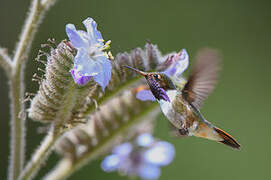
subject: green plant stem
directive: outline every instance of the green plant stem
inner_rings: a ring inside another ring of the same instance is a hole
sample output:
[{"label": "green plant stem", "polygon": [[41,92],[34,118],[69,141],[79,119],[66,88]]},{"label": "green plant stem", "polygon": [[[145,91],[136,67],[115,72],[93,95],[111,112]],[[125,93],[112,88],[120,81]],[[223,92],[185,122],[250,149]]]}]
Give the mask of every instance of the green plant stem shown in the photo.
[{"label": "green plant stem", "polygon": [[40,146],[31,158],[22,172],[19,177],[20,180],[24,180],[31,179],[34,177],[41,166],[50,154],[51,151],[57,139],[64,133],[61,129],[63,125],[64,124],[62,124],[64,120],[69,120],[71,116],[71,110],[73,109],[75,100],[78,94],[79,89],[76,89],[76,84],[73,82],[71,82],[65,101],[62,108],[59,112],[56,118],[52,122],[52,126],[47,135],[44,139]]},{"label": "green plant stem", "polygon": [[[104,102],[105,102],[111,98],[112,98],[117,94],[125,90],[130,86],[134,84],[135,84],[141,80],[139,79],[143,79],[144,78],[139,78],[137,77],[132,79],[127,82],[120,85],[115,89],[109,93],[104,95],[104,96],[99,99],[98,99],[97,103],[100,105]],[[89,114],[93,111],[94,111],[96,107],[94,106],[90,106],[84,113],[84,115],[88,115]]]},{"label": "green plant stem", "polygon": [[31,5],[29,11],[28,17],[26,18],[25,25],[23,26],[21,35],[17,46],[15,50],[13,61],[7,61],[10,65],[10,69],[8,69],[10,73],[9,78],[9,79],[11,106],[10,110],[11,114],[11,137],[9,166],[9,170],[8,179],[16,179],[21,171],[24,164],[24,160],[25,130],[25,111],[24,104],[21,102],[24,98],[24,66],[28,57],[29,52],[35,35],[41,21],[45,13],[49,6],[55,2],[55,0],[49,0],[40,2],[40,0],[33,0]]},{"label": "green plant stem", "polygon": [[21,35],[17,46],[16,49],[13,60],[13,64],[15,69],[15,72],[19,71],[22,61],[26,61],[28,57],[29,52],[32,45],[33,39],[36,33],[41,21],[44,17],[45,12],[46,12],[52,3],[53,5],[56,0],[39,1],[41,0],[33,0],[29,10],[29,14],[22,29]]},{"label": "green plant stem", "polygon": [[21,171],[23,166],[24,156],[24,146],[25,142],[24,138],[25,134],[25,117],[23,113],[24,105],[21,101],[23,98],[24,91],[23,82],[23,76],[19,76],[16,78],[11,77],[10,81],[9,82],[10,90],[11,108],[11,144],[10,148],[11,152],[9,166],[9,178],[7,179],[16,179]]},{"label": "green plant stem", "polygon": [[55,130],[54,126],[52,126],[47,135],[42,142],[40,146],[36,151],[29,162],[28,163],[25,168],[22,172],[19,178],[20,180],[24,180],[31,179],[36,173],[40,167],[42,162],[44,162],[44,159],[46,159],[52,150],[54,148],[52,148],[55,143],[55,142],[57,139],[61,134],[56,131]]},{"label": "green plant stem", "polygon": [[117,137],[121,135],[131,127],[136,124],[141,122],[141,121],[145,119],[143,117],[150,112],[157,113],[161,111],[157,108],[157,104],[152,104],[149,108],[145,110],[145,112],[132,119],[126,124],[117,130],[101,142],[90,151],[89,151],[74,161],[73,162],[71,158],[65,157],[57,164],[55,168],[44,177],[44,180],[59,179],[57,180],[65,179],[89,161],[100,155],[103,150],[103,149],[107,149],[108,146],[111,146],[112,142],[114,142]]},{"label": "green plant stem", "polygon": [[8,76],[10,76],[11,71],[12,61],[10,57],[8,56],[7,52],[5,52],[6,50],[2,48],[0,48],[0,66],[2,66],[2,67],[5,71]]},{"label": "green plant stem", "polygon": [[[32,157],[32,160],[28,162],[27,166],[24,169],[19,179],[21,180],[25,180],[33,177],[40,167],[41,165],[44,161],[49,155],[51,151],[52,147],[57,139],[57,138],[61,136],[61,134],[54,134],[57,132],[51,133],[53,132],[49,133],[48,134],[44,141],[40,147]],[[79,92],[75,88],[76,84],[72,83],[68,94],[67,95],[67,99],[64,104],[63,108],[58,117],[62,119],[67,119],[69,118],[65,116],[68,116],[71,108],[70,105],[75,100],[76,96]],[[115,95],[120,92],[124,90],[130,85],[137,82],[138,78],[136,78],[126,83],[122,86],[121,86],[113,92],[109,94],[112,94],[108,96],[107,96],[99,101],[101,104]],[[62,124],[63,123],[59,124],[57,120],[57,119],[53,121],[55,122],[54,126],[55,132]],[[88,114],[95,110],[94,108],[90,110],[89,109]],[[52,141],[46,141],[49,137]],[[50,138],[50,136],[52,136],[55,138]],[[47,148],[43,148],[44,145]]]},{"label": "green plant stem", "polygon": [[72,171],[73,167],[73,163],[71,159],[69,158],[64,158],[59,162],[58,163],[54,170],[43,179],[46,180],[56,180],[56,179],[58,180],[65,179],[63,178],[70,174],[69,171]]}]

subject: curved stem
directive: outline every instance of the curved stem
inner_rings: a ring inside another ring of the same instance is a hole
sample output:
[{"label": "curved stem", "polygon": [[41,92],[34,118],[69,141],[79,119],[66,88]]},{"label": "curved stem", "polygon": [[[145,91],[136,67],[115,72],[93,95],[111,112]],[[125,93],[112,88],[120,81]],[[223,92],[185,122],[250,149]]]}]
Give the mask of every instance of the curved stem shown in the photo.
[{"label": "curved stem", "polygon": [[33,41],[34,36],[39,26],[39,24],[49,6],[57,0],[48,0],[44,2],[46,3],[41,3],[40,0],[33,0],[29,12],[27,19],[26,17],[25,25],[23,26],[21,35],[19,39],[19,42],[15,50],[14,58],[12,62],[6,58],[6,64],[10,64],[10,73],[8,73],[10,81],[9,86],[10,86],[11,112],[11,140],[10,149],[11,153],[9,163],[9,170],[8,179],[16,179],[21,171],[24,164],[25,127],[25,111],[24,104],[21,102],[24,98],[24,68],[26,61],[28,57],[29,51]]},{"label": "curved stem", "polygon": [[[85,153],[80,157],[74,161],[73,162],[71,158],[65,157],[58,163],[56,167],[43,178],[44,180],[59,179],[65,179],[73,173],[78,169],[84,165],[89,161],[95,158],[100,155],[103,151],[103,149],[106,149],[112,145],[112,142],[115,142],[116,138],[123,134],[125,132],[131,127],[140,122],[146,119],[143,117],[145,117],[151,114],[153,116],[159,113],[160,109],[158,108],[157,104],[153,104],[143,112],[134,118],[132,119],[126,124],[122,126],[117,130],[109,136],[106,138],[91,150]],[[148,118],[149,120],[152,118]]]},{"label": "curved stem", "polygon": [[[133,84],[135,84],[140,81],[141,78],[136,77],[136,78],[131,79],[131,80],[120,85],[115,89],[108,94],[106,94],[102,97],[100,99],[99,98],[97,102],[100,106],[103,102],[105,102],[116,95],[117,94],[124,91],[125,90],[130,86]],[[90,106],[84,113],[84,115],[88,115],[89,114],[96,109],[96,106]]]},{"label": "curved stem", "polygon": [[6,72],[7,75],[10,76],[12,66],[12,62],[10,57],[8,55],[6,51],[5,53],[5,49],[1,48],[0,49],[0,66],[2,66],[2,67]]},{"label": "curved stem", "polygon": [[34,36],[35,35],[40,24],[40,22],[43,18],[45,13],[51,5],[55,3],[56,0],[49,0],[43,1],[37,0],[33,0],[31,5],[30,7],[29,14],[22,29],[21,36],[20,36],[18,44],[16,48],[13,60],[14,67],[17,73],[22,61],[27,60],[30,48],[31,48]]},{"label": "curved stem", "polygon": [[55,120],[53,120],[52,126],[48,132],[47,136],[44,139],[40,146],[36,151],[29,162],[27,164],[23,171],[21,173],[19,177],[20,180],[25,180],[32,179],[36,174],[46,159],[50,154],[56,141],[64,132],[65,131],[60,131],[60,128],[64,125],[60,123],[58,119],[66,120],[70,118],[71,114],[70,115],[71,110],[74,106],[74,102],[77,96],[78,92],[79,91],[75,88],[75,84],[72,82],[69,89],[67,90],[68,92],[66,101],[63,104],[63,106]]},{"label": "curved stem", "polygon": [[61,179],[65,179],[63,178],[68,176],[66,175],[71,174],[68,172],[72,171],[73,167],[73,163],[71,159],[69,158],[65,158],[61,160],[57,165],[53,171],[44,178],[46,180],[52,180],[56,179],[60,180]]},{"label": "curved stem", "polygon": [[18,179],[23,180],[31,179],[36,173],[40,167],[40,164],[47,158],[51,151],[53,146],[54,145],[56,140],[60,135],[55,129],[54,126],[52,126],[47,135],[42,142],[40,146],[36,151],[32,157],[32,158],[27,164],[25,168]]}]

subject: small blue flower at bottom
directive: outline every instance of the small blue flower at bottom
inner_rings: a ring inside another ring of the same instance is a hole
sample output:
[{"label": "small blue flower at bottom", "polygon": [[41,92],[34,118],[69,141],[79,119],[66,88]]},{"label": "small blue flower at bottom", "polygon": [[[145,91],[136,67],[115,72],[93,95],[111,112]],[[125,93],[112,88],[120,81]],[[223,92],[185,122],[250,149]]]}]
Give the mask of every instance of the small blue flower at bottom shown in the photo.
[{"label": "small blue flower at bottom", "polygon": [[104,43],[101,33],[97,29],[97,24],[92,18],[88,18],[83,21],[83,23],[87,31],[87,32],[81,30],[77,30],[73,24],[66,24],[66,33],[72,45],[77,49],[77,53],[74,60],[74,65],[71,71],[72,76],[74,80],[77,84],[82,86],[87,84],[92,78],[102,87],[103,91],[108,84],[110,80],[111,76],[111,71],[112,67],[108,54],[103,51],[109,47],[109,43]]},{"label": "small blue flower at bottom", "polygon": [[119,172],[128,176],[139,176],[141,179],[150,180],[158,179],[160,175],[160,166],[165,166],[169,164],[173,159],[175,154],[175,150],[172,144],[164,141],[158,141],[153,138],[151,134],[146,134],[141,135],[137,137],[136,141],[132,143],[125,143],[118,146],[114,148],[112,154],[105,158],[101,165],[102,169],[106,172],[119,171]]}]

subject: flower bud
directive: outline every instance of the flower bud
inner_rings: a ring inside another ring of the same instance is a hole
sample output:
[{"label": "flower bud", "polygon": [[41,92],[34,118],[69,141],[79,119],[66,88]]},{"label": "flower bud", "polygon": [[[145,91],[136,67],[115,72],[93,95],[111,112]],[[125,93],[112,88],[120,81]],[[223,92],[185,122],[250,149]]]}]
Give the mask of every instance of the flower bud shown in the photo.
[{"label": "flower bud", "polygon": [[45,78],[41,80],[39,90],[33,99],[30,106],[29,110],[29,117],[36,121],[47,122],[54,122],[58,121],[58,124],[64,123],[73,123],[70,121],[75,121],[75,117],[79,117],[80,109],[78,112],[78,108],[82,109],[86,103],[88,99],[86,98],[92,90],[96,88],[96,87],[94,82],[90,82],[87,86],[81,87],[75,84],[72,78],[70,70],[73,66],[73,62],[74,56],[76,52],[70,44],[70,43],[66,41],[62,41],[55,49],[52,49],[50,53],[47,57],[47,62],[45,72]]}]

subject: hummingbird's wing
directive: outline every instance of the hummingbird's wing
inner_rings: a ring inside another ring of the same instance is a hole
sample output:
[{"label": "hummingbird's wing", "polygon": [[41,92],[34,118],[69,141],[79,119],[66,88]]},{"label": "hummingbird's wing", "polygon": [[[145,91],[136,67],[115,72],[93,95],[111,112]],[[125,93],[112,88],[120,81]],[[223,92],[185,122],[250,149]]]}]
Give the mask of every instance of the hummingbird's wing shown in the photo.
[{"label": "hummingbird's wing", "polygon": [[220,59],[218,52],[212,49],[206,48],[198,52],[197,56],[196,57],[196,63],[189,77],[187,82],[184,87],[182,91],[183,98],[194,105],[196,108],[200,109],[201,106],[203,102],[214,89],[218,79],[218,74],[220,67],[219,65]]}]

